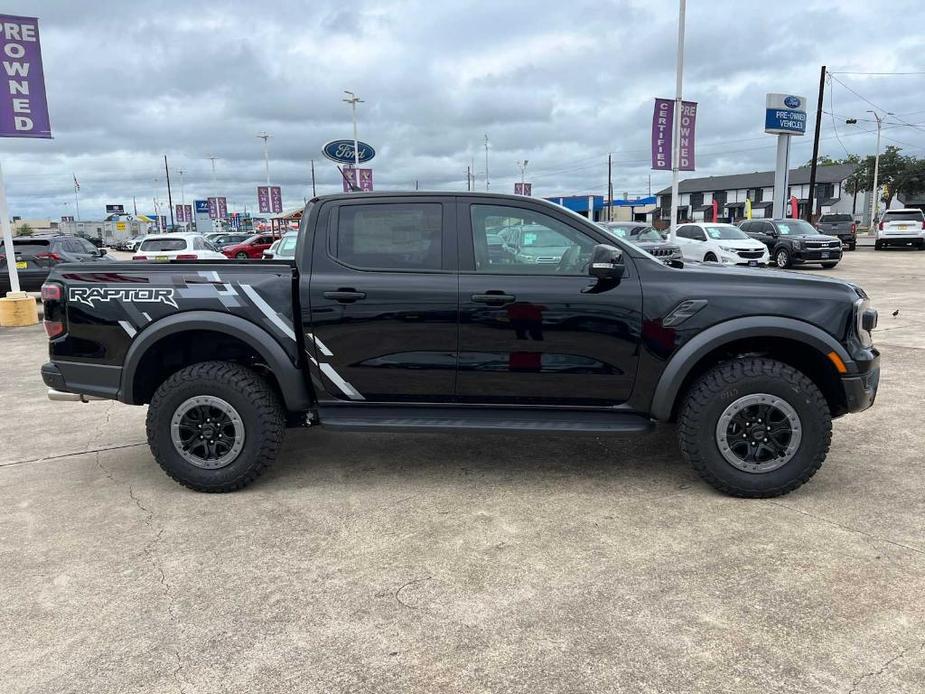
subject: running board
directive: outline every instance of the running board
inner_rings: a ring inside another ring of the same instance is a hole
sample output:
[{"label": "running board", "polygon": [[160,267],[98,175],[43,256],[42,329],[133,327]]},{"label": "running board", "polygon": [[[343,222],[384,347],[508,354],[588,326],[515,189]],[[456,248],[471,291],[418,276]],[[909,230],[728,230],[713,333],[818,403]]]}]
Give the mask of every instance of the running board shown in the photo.
[{"label": "running board", "polygon": [[402,431],[406,432],[475,431],[518,431],[541,432],[643,433],[653,429],[652,420],[640,415],[620,412],[591,410],[571,410],[441,407],[322,406],[319,410],[320,424],[326,428],[347,431]]}]

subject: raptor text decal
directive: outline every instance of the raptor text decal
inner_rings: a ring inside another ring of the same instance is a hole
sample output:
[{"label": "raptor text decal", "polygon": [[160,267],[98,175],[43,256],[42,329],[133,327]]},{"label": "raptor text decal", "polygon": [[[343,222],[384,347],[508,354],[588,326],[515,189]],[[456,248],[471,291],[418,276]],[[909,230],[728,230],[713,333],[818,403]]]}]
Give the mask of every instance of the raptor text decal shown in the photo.
[{"label": "raptor text decal", "polygon": [[85,304],[92,307],[98,302],[159,303],[163,303],[178,309],[177,303],[174,298],[174,289],[170,288],[108,288],[86,287],[74,287],[69,289],[69,301]]}]

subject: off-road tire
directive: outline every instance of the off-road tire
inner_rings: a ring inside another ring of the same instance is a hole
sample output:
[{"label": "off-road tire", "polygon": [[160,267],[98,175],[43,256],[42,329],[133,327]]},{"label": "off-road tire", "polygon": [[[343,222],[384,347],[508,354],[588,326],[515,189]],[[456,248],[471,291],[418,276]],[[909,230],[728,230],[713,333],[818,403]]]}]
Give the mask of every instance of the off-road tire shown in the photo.
[{"label": "off-road tire", "polygon": [[[169,477],[189,488],[201,492],[229,492],[243,488],[255,480],[275,459],[283,441],[285,429],[285,412],[274,389],[256,372],[239,364],[221,361],[195,363],[174,373],[157,389],[149,405],[146,422],[147,439],[153,456]],[[179,406],[189,398],[208,394],[226,401],[236,410],[242,421],[245,433],[243,448],[230,463],[218,469],[206,469],[195,466],[182,457],[174,445],[171,436],[171,419]]]},{"label": "off-road tire", "polygon": [[704,258],[704,262],[718,262],[718,257],[717,259],[716,255],[711,252],[706,254]]},{"label": "off-road tire", "polygon": [[[678,420],[678,434],[682,454],[704,480],[721,492],[737,497],[766,498],[784,495],[806,483],[819,469],[826,457],[831,441],[831,416],[827,402],[817,386],[803,373],[788,365],[770,358],[750,357],[721,363],[696,380],[685,395]],[[802,436],[799,446],[791,459],[777,470],[761,473],[746,472],[735,467],[724,458],[716,441],[716,426],[722,413],[733,402],[751,393],[766,393],[783,399],[796,410],[801,422]]]},{"label": "off-road tire", "polygon": [[821,267],[824,269],[831,269],[835,267],[839,263],[837,262],[829,262],[825,263],[821,263]]},{"label": "off-road tire", "polygon": [[[790,268],[792,264],[790,252],[785,248],[780,248],[775,251],[774,260],[778,267],[783,269]],[[781,262],[781,258],[783,258],[783,262]]]}]

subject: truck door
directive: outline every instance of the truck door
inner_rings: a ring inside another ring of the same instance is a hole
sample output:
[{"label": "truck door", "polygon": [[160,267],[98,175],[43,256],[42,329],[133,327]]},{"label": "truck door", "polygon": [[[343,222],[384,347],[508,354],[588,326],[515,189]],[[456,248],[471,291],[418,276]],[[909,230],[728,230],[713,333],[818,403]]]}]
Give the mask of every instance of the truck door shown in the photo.
[{"label": "truck door", "polygon": [[[460,249],[460,317],[457,395],[461,401],[516,404],[614,405],[628,400],[635,378],[640,336],[642,300],[639,280],[631,258],[627,258],[626,274],[619,284],[599,293],[583,291],[595,283],[588,275],[588,263],[595,244],[608,243],[607,237],[572,221],[567,214],[533,203],[461,198],[458,212]],[[511,238],[514,229],[518,243],[498,245],[496,239]]]},{"label": "truck door", "polygon": [[426,195],[398,198],[363,196],[324,204],[319,214],[311,255],[301,267],[311,268],[308,296],[303,295],[304,329],[313,375],[322,382],[319,397],[326,401],[409,402],[447,402],[454,398],[457,353],[458,291],[455,227],[455,203],[452,197]]}]

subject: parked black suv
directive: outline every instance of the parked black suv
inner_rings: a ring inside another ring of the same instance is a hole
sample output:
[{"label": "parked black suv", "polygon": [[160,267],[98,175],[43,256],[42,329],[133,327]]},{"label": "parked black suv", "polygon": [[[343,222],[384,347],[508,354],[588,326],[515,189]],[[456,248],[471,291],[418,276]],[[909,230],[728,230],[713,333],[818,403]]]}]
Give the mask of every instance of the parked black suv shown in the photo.
[{"label": "parked black suv", "polygon": [[814,227],[804,220],[785,219],[760,219],[740,222],[739,227],[750,236],[765,243],[769,249],[771,258],[780,268],[788,268],[796,264],[817,263],[827,269],[835,267],[842,258],[842,242],[838,238],[822,234]]},{"label": "parked black suv", "polygon": [[[14,237],[13,241],[16,265],[20,284],[22,291],[39,291],[52,268],[63,262],[91,262],[100,260],[106,253],[105,249],[97,248],[91,241],[77,236],[57,235],[55,236],[28,236]],[[0,293],[10,291],[10,282],[2,243],[0,243]]]},{"label": "parked black suv", "polygon": [[609,233],[617,238],[628,240],[649,253],[663,261],[683,261],[681,249],[678,245],[665,240],[658,231],[649,225],[636,222],[600,222],[599,225]]},{"label": "parked black suv", "polygon": [[[820,468],[830,445],[833,418],[871,406],[879,383],[879,356],[870,339],[878,318],[860,287],[833,279],[698,263],[673,268],[558,205],[522,196],[464,193],[336,194],[311,200],[304,210],[294,261],[126,263],[75,264],[56,268],[43,288],[51,361],[41,368],[53,399],[109,398],[147,407],[147,437],[155,459],[174,480],[200,491],[231,491],[252,482],[278,455],[287,423],[357,431],[484,431],[571,436],[578,432],[623,435],[651,430],[654,422],[676,422],[681,452],[705,480],[728,494],[752,497],[780,496],[803,484]],[[498,252],[497,236],[516,250]]]}]

